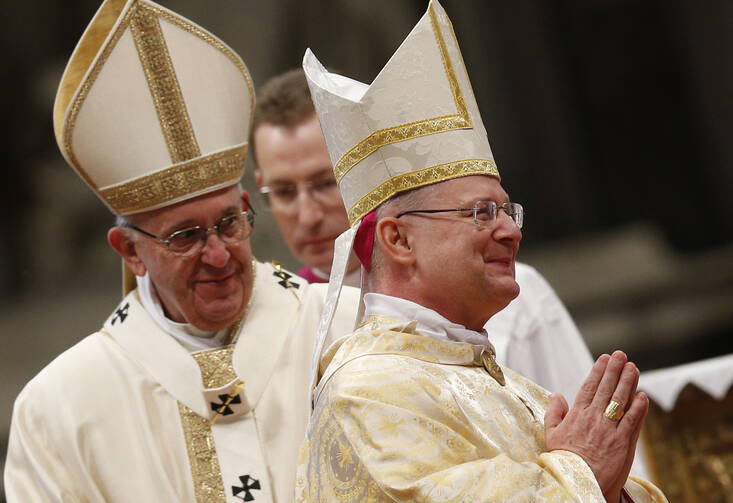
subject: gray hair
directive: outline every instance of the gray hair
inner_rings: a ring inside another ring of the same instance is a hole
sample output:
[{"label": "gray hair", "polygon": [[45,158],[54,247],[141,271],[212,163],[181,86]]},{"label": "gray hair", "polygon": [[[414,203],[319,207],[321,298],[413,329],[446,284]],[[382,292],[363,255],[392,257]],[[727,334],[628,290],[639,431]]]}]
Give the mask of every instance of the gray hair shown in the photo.
[{"label": "gray hair", "polygon": [[115,225],[118,227],[128,227],[134,224],[133,219],[131,215],[117,215],[115,219]]}]

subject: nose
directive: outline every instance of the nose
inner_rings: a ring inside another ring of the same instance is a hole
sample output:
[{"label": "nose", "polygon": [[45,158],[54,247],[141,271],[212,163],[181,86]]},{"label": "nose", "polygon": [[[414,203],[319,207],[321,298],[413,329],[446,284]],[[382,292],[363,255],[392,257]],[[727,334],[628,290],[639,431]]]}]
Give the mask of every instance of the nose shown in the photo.
[{"label": "nose", "polygon": [[301,190],[298,194],[297,204],[296,208],[299,224],[304,227],[309,228],[313,228],[320,224],[324,217],[324,213],[322,207],[307,190]]},{"label": "nose", "polygon": [[514,221],[505,211],[499,210],[496,219],[496,226],[494,230],[494,235],[495,239],[515,245],[518,245],[522,238],[522,232],[518,225]]},{"label": "nose", "polygon": [[220,268],[226,266],[231,256],[226,244],[221,239],[215,230],[211,229],[207,234],[207,236],[201,252],[201,261],[214,267]]}]

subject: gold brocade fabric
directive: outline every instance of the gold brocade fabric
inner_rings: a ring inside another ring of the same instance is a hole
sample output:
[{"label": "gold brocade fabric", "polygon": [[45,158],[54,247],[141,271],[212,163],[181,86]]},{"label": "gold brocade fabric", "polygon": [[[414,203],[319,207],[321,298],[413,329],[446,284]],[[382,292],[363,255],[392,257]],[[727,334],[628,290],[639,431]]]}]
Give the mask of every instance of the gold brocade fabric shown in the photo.
[{"label": "gold brocade fabric", "polygon": [[[357,332],[336,342],[340,347],[325,354],[332,355],[316,393],[316,405],[301,454],[296,483],[296,500],[303,502],[400,501],[451,502],[457,501],[606,503],[590,469],[579,456],[565,451],[544,452],[544,415],[549,393],[505,367],[506,386],[502,386],[481,367],[474,364],[474,349],[468,344],[432,339],[414,331],[414,324],[381,323],[374,319]],[[667,500],[655,493],[635,503]],[[649,494],[640,486],[636,494]]]},{"label": "gold brocade fabric", "polygon": [[733,503],[733,387],[722,400],[717,400],[693,385],[689,384],[678,396],[675,408],[667,413],[652,401],[643,432],[643,437],[647,462],[655,480],[672,501],[682,503]]},{"label": "gold brocade fabric", "polygon": [[366,214],[394,195],[400,192],[463,176],[478,175],[487,175],[499,177],[498,169],[493,161],[485,159],[466,159],[421,169],[392,177],[371,190],[351,207],[347,212],[350,225],[353,225]]}]

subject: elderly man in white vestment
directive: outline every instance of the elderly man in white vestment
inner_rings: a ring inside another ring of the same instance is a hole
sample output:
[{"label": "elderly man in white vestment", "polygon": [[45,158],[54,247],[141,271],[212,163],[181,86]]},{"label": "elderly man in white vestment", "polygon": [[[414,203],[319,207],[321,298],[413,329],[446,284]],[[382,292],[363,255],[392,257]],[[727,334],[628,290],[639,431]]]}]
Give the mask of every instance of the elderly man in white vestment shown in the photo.
[{"label": "elderly man in white vestment", "polygon": [[296,488],[297,501],[445,501],[618,503],[667,502],[663,494],[650,482],[629,477],[635,446],[649,404],[646,395],[635,392],[639,372],[622,351],[599,357],[570,408],[561,394],[553,394],[495,361],[495,352],[483,328],[488,319],[520,293],[513,274],[524,215],[521,205],[511,201],[500,180],[450,22],[438,1],[432,1],[423,17],[370,86],[327,71],[308,50],[303,64],[352,227],[337,240],[325,321],[330,317],[352,246],[366,270],[365,318],[358,330],[335,341],[322,355],[318,350],[326,332],[320,333],[316,347],[320,362],[312,367],[314,409],[300,458]]},{"label": "elderly man in white vestment", "polygon": [[[305,265],[296,273],[311,283],[327,282],[333,259],[334,240],[350,226],[333,172],[327,148],[302,69],[295,69],[274,77],[264,84],[258,92],[250,141],[257,166],[255,179],[291,253]],[[562,302],[543,276],[530,265],[517,262],[515,266],[515,279],[520,286],[520,295],[488,321],[485,327],[496,350],[496,360],[546,388],[570,397],[575,395],[593,363],[593,359],[579,331]],[[358,258],[351,256],[343,284],[359,287],[360,273]]]},{"label": "elderly man in white vestment", "polygon": [[[179,502],[291,501],[297,453],[307,425],[308,363],[325,293],[279,267],[254,260],[248,239],[253,229],[254,212],[238,183],[243,173],[254,98],[250,77],[242,60],[219,39],[184,18],[147,0],[104,2],[71,57],[59,87],[54,112],[54,127],[60,149],[68,162],[117,217],[117,225],[108,232],[108,241],[138,280],[127,285],[129,293],[98,330],[54,360],[25,387],[15,402],[5,473],[5,488],[8,502]],[[353,328],[357,294],[336,322],[342,333]]]}]

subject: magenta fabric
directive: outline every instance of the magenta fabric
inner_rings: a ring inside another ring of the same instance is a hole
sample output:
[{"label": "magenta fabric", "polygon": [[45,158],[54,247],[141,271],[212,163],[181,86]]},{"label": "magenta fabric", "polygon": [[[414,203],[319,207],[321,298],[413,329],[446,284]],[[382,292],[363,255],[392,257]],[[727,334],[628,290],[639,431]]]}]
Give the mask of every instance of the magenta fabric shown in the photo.
[{"label": "magenta fabric", "polygon": [[357,256],[364,267],[368,274],[370,270],[372,252],[374,243],[376,220],[376,212],[373,210],[363,217],[356,234],[354,245],[354,250]]},{"label": "magenta fabric", "polygon": [[309,283],[325,283],[329,281],[320,277],[314,274],[310,267],[307,266],[300,269],[296,274],[307,281]]}]

